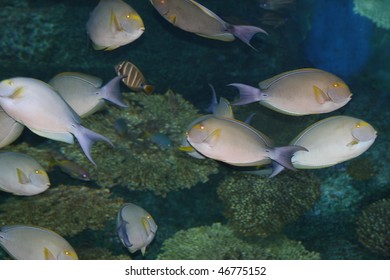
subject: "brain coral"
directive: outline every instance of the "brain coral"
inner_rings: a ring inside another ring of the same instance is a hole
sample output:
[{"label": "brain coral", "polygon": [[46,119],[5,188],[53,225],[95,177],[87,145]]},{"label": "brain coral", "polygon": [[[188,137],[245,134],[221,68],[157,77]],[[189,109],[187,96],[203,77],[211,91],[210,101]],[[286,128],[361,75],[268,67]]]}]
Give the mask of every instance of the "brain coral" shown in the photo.
[{"label": "brain coral", "polygon": [[354,0],[354,11],[359,14],[368,18],[372,21],[378,26],[386,29],[390,29],[390,4],[388,0]]},{"label": "brain coral", "polygon": [[313,207],[315,202],[319,199],[320,195],[319,183],[316,177],[310,172],[300,171],[295,173],[289,172],[285,172],[271,179],[247,174],[241,174],[237,173],[228,177],[219,185],[217,191],[219,196],[226,206],[226,215],[230,224],[235,231],[246,236],[251,236],[266,237],[273,233],[280,232],[285,225],[294,221],[301,215]]},{"label": "brain coral", "polygon": [[242,259],[278,259],[282,260],[293,259],[319,259],[320,257],[318,253],[307,251],[300,242],[290,240],[281,234],[268,239],[260,240],[256,242],[249,242],[239,239],[228,226],[216,223],[211,226],[202,226],[180,231],[170,238],[165,240],[162,246],[162,251],[156,258],[161,260],[178,259],[188,260],[191,259],[203,259],[216,260],[233,259],[237,260]]},{"label": "brain coral", "polygon": [[362,212],[357,221],[357,232],[359,241],[366,247],[372,251],[383,255],[390,256],[390,199],[382,199],[370,205]]}]

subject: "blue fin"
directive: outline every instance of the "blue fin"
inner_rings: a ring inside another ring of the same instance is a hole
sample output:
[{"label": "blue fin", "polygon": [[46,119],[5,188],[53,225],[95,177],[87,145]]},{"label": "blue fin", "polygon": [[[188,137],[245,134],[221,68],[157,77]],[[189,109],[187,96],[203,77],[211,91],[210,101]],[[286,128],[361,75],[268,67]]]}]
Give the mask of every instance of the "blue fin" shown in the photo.
[{"label": "blue fin", "polygon": [[104,99],[109,101],[121,107],[128,107],[128,105],[124,103],[122,93],[121,95],[120,88],[120,83],[121,79],[125,76],[117,76],[111,80],[104,86],[100,89],[101,94]]},{"label": "blue fin", "polygon": [[236,87],[239,91],[240,95],[240,97],[238,101],[232,103],[232,105],[243,105],[260,101],[263,99],[262,93],[260,89],[248,85],[237,83],[233,83],[228,85],[228,86],[232,86]]},{"label": "blue fin", "polygon": [[243,25],[230,25],[228,29],[229,32],[249,46],[254,49],[255,49],[250,43],[250,41],[255,34],[259,33],[263,33],[267,35],[269,34],[264,30],[260,28],[255,26]]}]

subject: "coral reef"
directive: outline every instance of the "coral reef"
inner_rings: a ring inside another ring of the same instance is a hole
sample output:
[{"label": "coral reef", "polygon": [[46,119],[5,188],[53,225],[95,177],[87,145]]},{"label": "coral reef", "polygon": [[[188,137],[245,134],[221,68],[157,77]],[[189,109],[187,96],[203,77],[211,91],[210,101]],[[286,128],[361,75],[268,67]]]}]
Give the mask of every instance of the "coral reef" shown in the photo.
[{"label": "coral reef", "polygon": [[390,256],[390,199],[383,199],[373,203],[363,210],[357,221],[357,226],[356,230],[357,232],[359,241],[366,247],[372,251],[386,256]]},{"label": "coral reef", "polygon": [[368,18],[372,21],[378,26],[386,29],[390,29],[390,16],[389,18],[390,10],[390,6],[388,0],[374,0],[370,1],[364,0],[354,0],[354,12],[359,14]]},{"label": "coral reef", "polygon": [[162,247],[162,251],[156,258],[161,260],[178,259],[190,260],[188,259],[208,259],[215,260],[234,259],[238,260],[243,259],[278,259],[282,260],[293,259],[321,259],[318,253],[307,251],[300,242],[290,240],[282,235],[277,235],[270,238],[253,242],[249,242],[239,239],[228,226],[216,223],[210,226],[202,226],[180,231],[170,238],[165,240]]},{"label": "coral reef", "polygon": [[360,157],[358,158],[350,161],[347,168],[347,172],[349,176],[356,180],[361,181],[369,180],[370,179],[376,175],[376,173],[374,169],[374,164],[370,157]]},{"label": "coral reef", "polygon": [[266,237],[274,233],[280,232],[285,225],[294,221],[301,215],[313,207],[315,202],[319,199],[320,195],[319,183],[314,175],[310,172],[300,171],[296,173],[292,173],[287,171],[272,179],[259,177],[254,175],[240,174],[237,173],[228,177],[219,185],[217,191],[219,196],[226,206],[226,215],[230,224],[235,231],[245,236],[249,236]]}]

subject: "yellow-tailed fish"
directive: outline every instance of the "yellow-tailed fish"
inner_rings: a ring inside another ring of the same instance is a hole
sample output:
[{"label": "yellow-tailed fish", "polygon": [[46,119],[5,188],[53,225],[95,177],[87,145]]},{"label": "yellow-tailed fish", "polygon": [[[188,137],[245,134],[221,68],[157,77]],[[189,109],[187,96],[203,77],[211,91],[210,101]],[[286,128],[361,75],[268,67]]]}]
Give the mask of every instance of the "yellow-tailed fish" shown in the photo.
[{"label": "yellow-tailed fish", "polygon": [[112,144],[107,138],[82,126],[80,118],[77,114],[51,86],[37,79],[21,77],[17,77],[4,80],[0,82],[0,105],[8,115],[31,130],[35,133],[43,137],[72,144],[74,141],[74,137],[76,137],[87,158],[94,164],[91,155],[91,149],[94,142],[100,140]]},{"label": "yellow-tailed fish", "polygon": [[118,213],[117,218],[117,229],[118,235],[123,245],[132,253],[140,250],[144,256],[146,248],[153,240],[157,230],[157,226],[154,220],[150,214],[142,208],[132,203],[128,203],[123,205]]},{"label": "yellow-tailed fish", "polygon": [[124,84],[130,88],[132,90],[137,92],[140,91],[144,91],[147,95],[152,94],[154,90],[154,86],[147,84],[147,82],[145,78],[142,73],[135,65],[128,61],[122,61],[122,62],[118,64],[115,66],[115,70],[118,76],[123,76],[122,80]]},{"label": "yellow-tailed fish", "polygon": [[47,173],[39,163],[32,157],[27,155],[15,152],[4,152],[0,154],[0,190],[8,192],[16,195],[29,196],[41,193],[47,190],[50,186],[50,182]]},{"label": "yellow-tailed fish", "polygon": [[49,167],[52,168],[57,167],[64,173],[75,179],[86,181],[90,181],[91,180],[89,172],[84,168],[75,162],[66,158],[63,154],[55,152],[51,153],[51,159],[49,163]]},{"label": "yellow-tailed fish", "polygon": [[24,126],[16,121],[12,118],[0,107],[0,148],[7,146],[16,140],[21,134],[23,132]]},{"label": "yellow-tailed fish", "polygon": [[336,110],[347,104],[350,100],[352,95],[347,85],[338,77],[328,72],[319,69],[307,68],[303,68],[283,73],[266,80],[259,83],[259,88],[237,83],[230,84],[238,89],[240,93],[240,99],[232,104],[235,105],[242,105],[257,102],[273,110],[290,115],[304,115],[326,113]]},{"label": "yellow-tailed fish", "polygon": [[22,225],[13,225],[9,226],[4,226],[0,228],[0,246],[4,248],[11,257],[18,260],[77,260],[78,257],[75,251],[69,243],[62,237],[56,233],[48,229],[36,226]]},{"label": "yellow-tailed fish", "polygon": [[191,0],[149,0],[160,14],[162,16],[173,25],[183,30],[194,33],[200,36],[225,41],[233,41],[236,37],[251,47],[250,41],[256,33],[263,33],[267,34],[263,29],[254,26],[240,25],[234,25],[226,22],[213,12],[195,1]]},{"label": "yellow-tailed fish", "polygon": [[113,50],[119,47],[130,43],[139,38],[143,33],[145,29],[142,19],[134,9],[122,0],[101,0],[92,12],[86,25],[88,35],[93,43],[93,47],[97,50]]},{"label": "yellow-tailed fish", "polygon": [[187,139],[190,145],[198,152],[206,157],[236,166],[257,166],[272,163],[273,167],[273,172],[271,176],[276,175],[282,167],[295,170],[291,162],[291,157],[298,151],[306,151],[304,147],[295,145],[279,147],[274,147],[268,137],[247,124],[234,119],[226,118],[219,118],[212,115],[210,115],[192,126],[187,133]]},{"label": "yellow-tailed fish", "polygon": [[290,144],[297,145],[307,148],[308,152],[296,152],[292,158],[293,166],[298,169],[307,169],[322,168],[334,165],[354,158],[365,152],[374,142],[378,134],[371,125],[360,119],[348,116],[333,116],[320,121],[310,126],[298,135]]},{"label": "yellow-tailed fish", "polygon": [[64,72],[57,75],[50,80],[49,83],[63,98],[81,118],[86,117],[94,113],[103,107],[105,103],[104,100],[107,100],[121,107],[128,107],[123,101],[123,98],[120,91],[120,81],[122,77],[116,77],[103,86],[102,87],[103,82],[100,78],[87,74],[75,72]]}]

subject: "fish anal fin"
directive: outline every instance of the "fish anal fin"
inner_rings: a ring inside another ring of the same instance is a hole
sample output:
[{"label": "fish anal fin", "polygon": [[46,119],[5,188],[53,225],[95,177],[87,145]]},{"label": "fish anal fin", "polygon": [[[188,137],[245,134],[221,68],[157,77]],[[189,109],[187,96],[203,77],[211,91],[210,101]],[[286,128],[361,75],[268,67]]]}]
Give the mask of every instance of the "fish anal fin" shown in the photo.
[{"label": "fish anal fin", "polygon": [[56,259],[52,252],[46,247],[44,249],[44,259],[47,260],[56,260]]},{"label": "fish anal fin", "polygon": [[180,146],[179,149],[181,151],[189,153],[190,152],[194,152],[195,150],[193,147],[189,146]]},{"label": "fish anal fin", "polygon": [[221,130],[219,127],[218,129],[214,130],[203,142],[208,144],[210,147],[214,147],[217,143],[221,134]]},{"label": "fish anal fin", "polygon": [[30,182],[29,178],[26,175],[21,169],[17,168],[16,169],[18,180],[18,182],[21,184],[26,184]]},{"label": "fish anal fin", "polygon": [[320,104],[324,104],[326,101],[330,101],[330,99],[320,88],[315,85],[313,85],[313,89],[316,101]]}]

